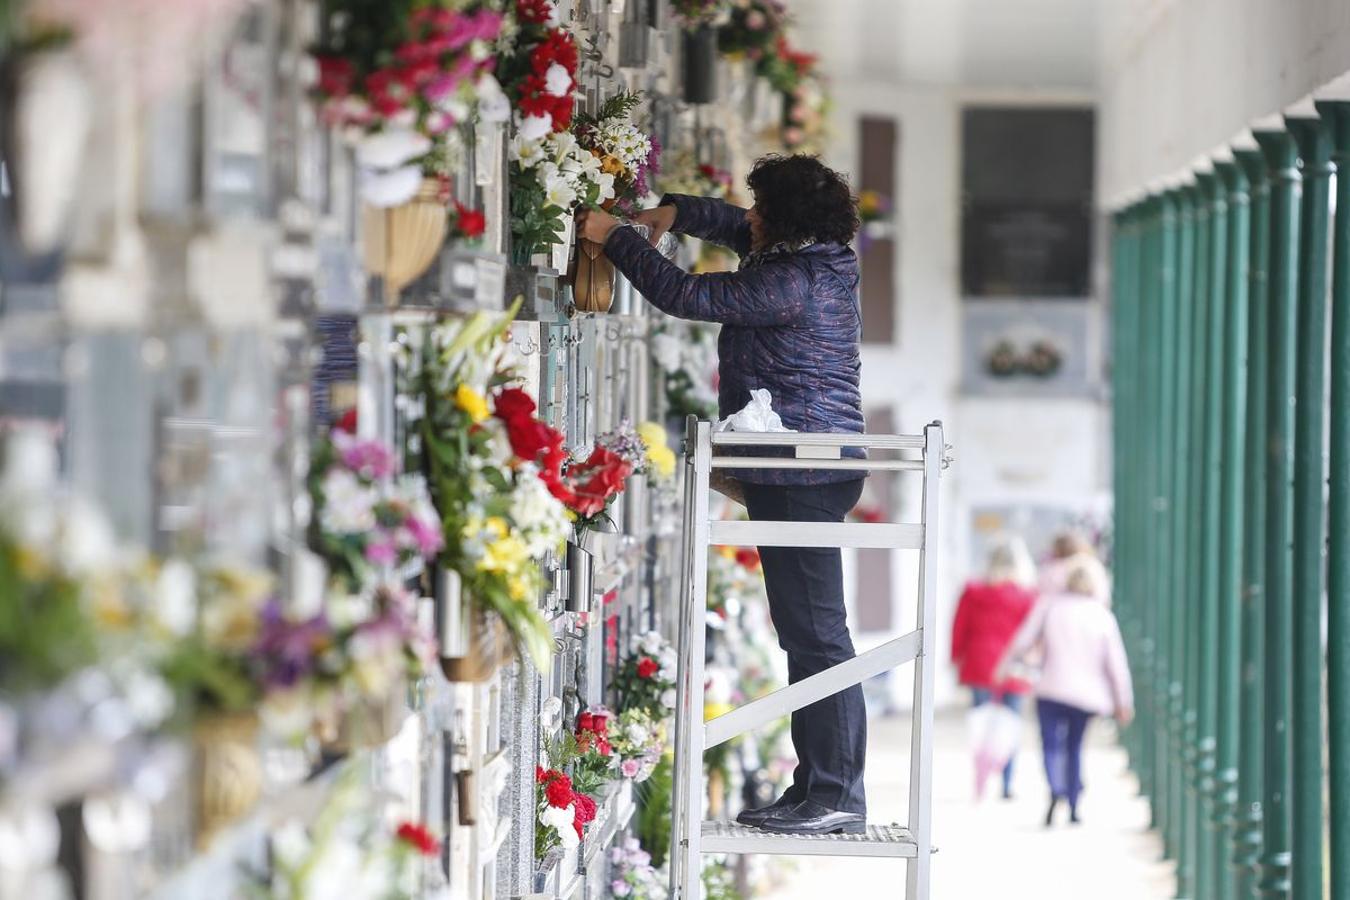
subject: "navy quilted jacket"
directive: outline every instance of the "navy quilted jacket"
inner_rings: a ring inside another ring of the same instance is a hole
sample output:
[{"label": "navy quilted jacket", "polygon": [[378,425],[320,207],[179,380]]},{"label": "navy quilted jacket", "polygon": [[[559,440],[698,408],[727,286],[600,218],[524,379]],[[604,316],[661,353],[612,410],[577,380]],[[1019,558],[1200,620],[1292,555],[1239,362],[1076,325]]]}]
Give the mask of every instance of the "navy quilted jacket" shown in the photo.
[{"label": "navy quilted jacket", "polygon": [[[857,260],[851,248],[837,243],[821,243],[745,265],[737,272],[692,275],[667,260],[633,229],[620,227],[613,232],[604,248],[607,256],[645,298],[662,311],[679,318],[722,323],[719,342],[719,409],[723,418],[742,409],[750,400],[750,389],[766,388],[786,427],[803,432],[863,432],[864,427],[859,386],[861,318],[857,294],[859,277]],[[744,257],[750,250],[750,229],[742,209],[718,200],[668,194],[661,203],[673,203],[677,211],[673,230],[728,247]],[[855,471],[788,470],[740,470],[732,474],[744,481],[765,484],[818,484],[854,480],[863,475]],[[844,451],[855,458],[864,457],[863,450]]]}]

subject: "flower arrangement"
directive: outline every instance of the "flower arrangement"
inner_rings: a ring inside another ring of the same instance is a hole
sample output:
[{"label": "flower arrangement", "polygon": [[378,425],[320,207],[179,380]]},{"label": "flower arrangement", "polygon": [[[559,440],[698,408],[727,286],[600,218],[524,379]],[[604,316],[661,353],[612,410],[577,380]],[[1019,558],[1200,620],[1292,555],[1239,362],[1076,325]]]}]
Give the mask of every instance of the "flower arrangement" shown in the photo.
[{"label": "flower arrangement", "polygon": [[442,842],[423,824],[406,821],[391,830],[370,812],[378,807],[368,788],[359,781],[350,768],[341,774],[333,791],[309,828],[299,819],[290,819],[270,833],[270,872],[252,875],[249,896],[264,900],[322,900],[338,896],[352,900],[412,900],[425,895],[420,882],[425,862],[438,856]]},{"label": "flower arrangement", "polygon": [[614,681],[620,695],[622,709],[642,708],[658,721],[667,717],[676,705],[676,681],[677,655],[675,649],[657,631],[634,636],[628,657],[618,668]]},{"label": "flower arrangement", "polygon": [[573,129],[582,147],[600,160],[602,172],[614,177],[615,206],[628,215],[636,211],[635,203],[650,193],[649,179],[659,172],[661,147],[655,136],[644,133],[632,121],[633,112],[641,100],[641,94],[622,91],[607,99],[596,114],[579,116]]},{"label": "flower arrangement", "polygon": [[726,199],[732,191],[733,179],[730,172],[707,163],[700,163],[693,149],[685,148],[671,153],[664,159],[658,181],[661,192]]},{"label": "flower arrangement", "polygon": [[758,59],[756,70],[779,93],[790,96],[807,79],[813,76],[817,60],[817,56],[792,48],[785,34],[780,33],[774,42],[771,52],[767,52]]},{"label": "flower arrangement", "polygon": [[501,82],[515,110],[515,123],[518,135],[528,141],[538,140],[550,133],[565,131],[571,124],[579,56],[574,37],[561,24],[559,9],[553,0],[516,0],[514,7],[514,28],[506,29],[510,39],[499,48],[498,71]]},{"label": "flower arrangement", "polygon": [[585,825],[594,820],[596,813],[596,804],[592,798],[574,789],[571,779],[557,768],[536,767],[536,825],[535,852],[537,860],[543,860],[552,849],[560,847],[567,851],[577,848],[583,836]]},{"label": "flower arrangement", "polygon": [[679,326],[678,332],[666,326],[659,327],[653,336],[651,346],[652,358],[661,372],[668,415],[681,420],[691,414],[704,419],[716,418],[718,410],[718,398],[713,386],[717,370],[717,344],[714,330],[706,325]]},{"label": "flower arrangement", "polygon": [[645,473],[648,462],[646,444],[627,421],[623,421],[615,430],[601,435],[585,460],[576,457],[565,466],[566,479],[573,485],[564,501],[575,516],[575,528],[578,539],[584,531],[599,529],[602,523],[609,521],[607,510],[625,487],[625,481],[630,475]]},{"label": "flower arrangement", "polygon": [[985,369],[992,376],[998,378],[1009,378],[1020,374],[1040,378],[1049,378],[1058,372],[1063,363],[1063,354],[1059,347],[1048,339],[1038,339],[1032,342],[1024,353],[1010,340],[1005,338],[997,341],[985,357]]},{"label": "flower arrangement", "polygon": [[601,706],[581,713],[578,718],[573,738],[575,753],[573,760],[574,782],[584,793],[594,794],[614,778],[617,760],[610,742],[609,730],[612,714]]},{"label": "flower arrangement", "polygon": [[667,886],[660,874],[652,864],[651,855],[644,850],[636,838],[628,837],[613,847],[610,852],[611,873],[610,896],[632,900],[666,900],[668,893]]},{"label": "flower arrangement", "polygon": [[520,648],[546,669],[552,656],[552,634],[536,603],[545,579],[538,561],[562,545],[570,524],[562,499],[573,495],[560,470],[566,457],[562,435],[535,417],[535,402],[521,389],[509,386],[512,374],[503,357],[507,347],[502,341],[515,310],[503,316],[484,313],[436,326],[424,348],[417,379],[424,408],[418,431],[432,500],[440,515],[445,544],[440,562],[460,574],[466,591],[502,617]]},{"label": "flower arrangement", "polygon": [[446,178],[450,170],[449,150],[454,127],[470,119],[476,106],[483,119],[501,121],[510,113],[505,97],[491,73],[494,62],[491,48],[502,32],[502,14],[490,9],[466,11],[416,4],[410,0],[373,4],[356,0],[332,0],[324,5],[330,25],[324,43],[314,51],[319,71],[317,89],[323,119],[342,131],[354,148],[364,174],[362,196],[375,206],[395,206],[412,199],[424,177]]},{"label": "flower arrangement", "polygon": [[665,749],[665,728],[663,722],[642,706],[630,706],[619,715],[610,738],[612,750],[618,762],[617,770],[619,775],[636,783],[643,783],[649,778],[659,762]]},{"label": "flower arrangement", "polygon": [[667,433],[663,425],[655,422],[647,421],[637,425],[637,433],[644,446],[646,461],[645,471],[653,475],[660,481],[667,481],[673,478],[676,462],[675,452],[669,447]]},{"label": "flower arrangement", "polygon": [[397,572],[405,576],[415,575],[425,560],[432,559],[444,546],[439,519],[431,503],[424,480],[420,474],[398,474],[398,463],[391,449],[380,441],[359,438],[339,429],[315,447],[307,484],[313,507],[308,543],[328,564],[332,578],[345,590],[355,593],[372,584],[376,579]]},{"label": "flower arrangement", "polygon": [[693,30],[705,25],[719,24],[727,18],[730,12],[729,0],[673,0],[671,6],[674,17],[685,30]]},{"label": "flower arrangement", "polygon": [[865,189],[859,193],[857,203],[859,218],[864,225],[874,222],[883,221],[889,218],[891,211],[891,201],[889,197],[871,189]]},{"label": "flower arrangement", "polygon": [[561,242],[568,218],[577,208],[605,203],[615,197],[615,175],[603,171],[600,159],[582,147],[570,132],[564,131],[534,138],[518,133],[510,146],[510,222],[514,253],[518,261],[525,261],[534,253],[547,251],[550,247]]},{"label": "flower arrangement", "polygon": [[786,8],[777,0],[732,0],[728,20],[719,28],[718,39],[720,52],[733,59],[746,58],[756,62],[774,50],[776,43],[786,24]]}]

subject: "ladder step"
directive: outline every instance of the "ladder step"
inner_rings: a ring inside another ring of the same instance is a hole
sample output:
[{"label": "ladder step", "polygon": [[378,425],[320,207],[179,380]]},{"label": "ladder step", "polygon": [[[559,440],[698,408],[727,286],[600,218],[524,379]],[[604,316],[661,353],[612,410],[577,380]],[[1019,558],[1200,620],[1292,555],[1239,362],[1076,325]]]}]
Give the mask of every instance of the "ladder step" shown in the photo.
[{"label": "ladder step", "polygon": [[710,438],[712,446],[772,446],[819,447],[855,447],[897,450],[924,450],[926,446],[926,435],[887,435],[852,433],[757,432],[741,432],[725,431],[711,434]]},{"label": "ladder step", "polygon": [[709,523],[709,544],[724,546],[750,546],[824,548],[896,549],[922,550],[924,526],[920,524],[841,522],[795,522],[714,520]]},{"label": "ladder step", "polygon": [[868,827],[865,833],[853,835],[785,835],[772,833],[734,823],[718,821],[704,821],[702,825],[701,849],[705,853],[740,853],[896,858],[913,858],[917,856],[917,845],[909,829],[898,825]]}]

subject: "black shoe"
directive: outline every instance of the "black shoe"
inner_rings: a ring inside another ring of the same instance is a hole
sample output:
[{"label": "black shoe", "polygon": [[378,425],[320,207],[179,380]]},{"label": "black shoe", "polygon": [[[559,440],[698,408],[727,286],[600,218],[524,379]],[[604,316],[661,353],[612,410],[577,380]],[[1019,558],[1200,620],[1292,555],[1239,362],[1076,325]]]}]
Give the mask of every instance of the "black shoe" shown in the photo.
[{"label": "black shoe", "polygon": [[1076,806],[1071,806],[1070,808],[1069,823],[1075,825],[1080,824],[1081,820]]},{"label": "black shoe", "polygon": [[1053,825],[1053,817],[1059,802],[1059,797],[1052,797],[1050,804],[1045,817],[1045,826],[1048,828]]},{"label": "black shoe", "polygon": [[790,798],[790,792],[786,792],[772,803],[764,807],[744,810],[737,815],[736,822],[749,827],[759,827],[765,819],[782,811],[789,810],[800,802],[794,798]]},{"label": "black shoe", "polygon": [[788,810],[783,810],[763,820],[758,827],[766,831],[783,834],[825,835],[830,834],[863,834],[867,828],[864,814],[838,811],[814,802],[807,800]]}]

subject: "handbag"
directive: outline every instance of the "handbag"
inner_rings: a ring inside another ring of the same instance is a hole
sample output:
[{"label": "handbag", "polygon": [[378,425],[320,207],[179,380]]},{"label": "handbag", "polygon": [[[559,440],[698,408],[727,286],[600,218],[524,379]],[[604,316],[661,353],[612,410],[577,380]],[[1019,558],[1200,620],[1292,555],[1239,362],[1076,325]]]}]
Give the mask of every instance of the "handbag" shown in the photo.
[{"label": "handbag", "polygon": [[572,286],[573,302],[579,312],[607,312],[612,305],[615,285],[615,268],[604,253],[603,245],[579,237],[568,273],[568,282]]}]

